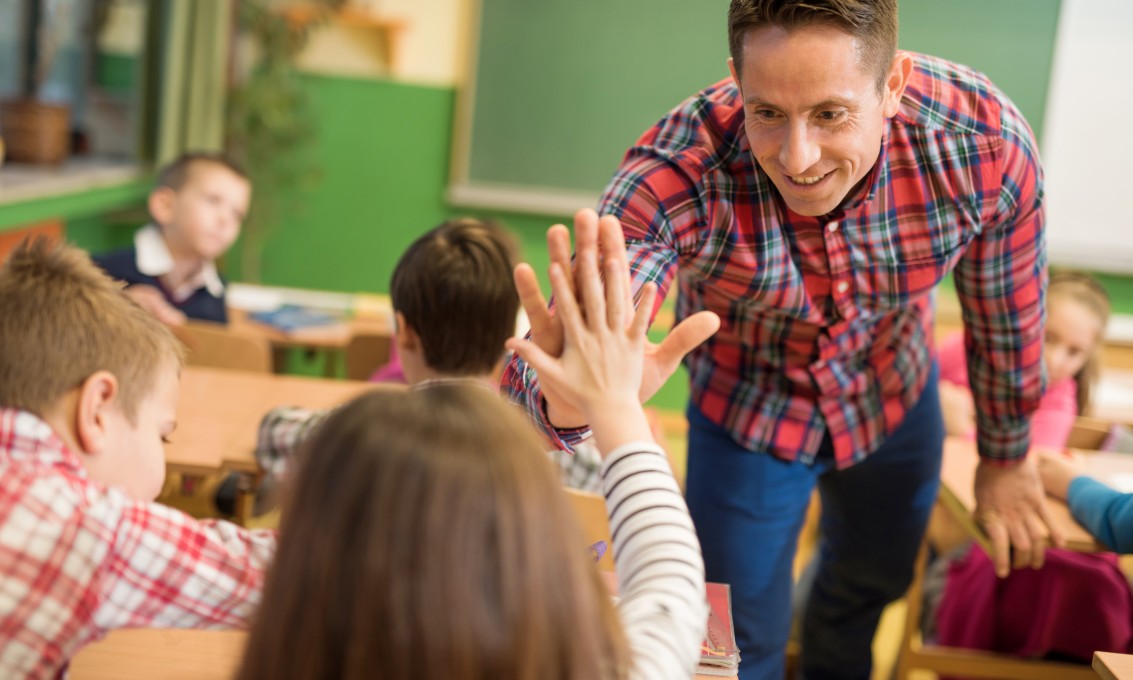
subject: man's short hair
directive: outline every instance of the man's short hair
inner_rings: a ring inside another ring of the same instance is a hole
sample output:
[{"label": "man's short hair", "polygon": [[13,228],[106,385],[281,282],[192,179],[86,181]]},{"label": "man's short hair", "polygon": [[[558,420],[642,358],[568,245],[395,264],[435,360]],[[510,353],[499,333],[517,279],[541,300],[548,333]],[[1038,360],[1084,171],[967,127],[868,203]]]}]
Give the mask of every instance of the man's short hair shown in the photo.
[{"label": "man's short hair", "polygon": [[808,26],[830,26],[842,30],[858,39],[861,46],[860,61],[864,69],[875,69],[878,91],[882,91],[897,48],[898,24],[897,0],[731,0],[728,16],[729,49],[737,74],[742,70],[744,37],[749,30],[769,26],[777,26],[789,31]]},{"label": "man's short hair", "polygon": [[67,392],[77,387],[98,370],[106,370],[116,376],[119,386],[118,403],[124,415],[133,423],[140,403],[155,387],[161,366],[180,366],[184,350],[171,331],[126,296],[121,287],[98,268],[84,251],[62,243],[51,245],[45,238],[21,242],[0,270],[0,407],[18,408],[44,417]]},{"label": "man's short hair", "polygon": [[514,239],[498,224],[472,219],[460,219],[443,223],[414,241],[399,260],[391,280],[392,306],[421,339],[426,364],[433,370],[452,375],[477,375],[490,372],[503,356],[505,340],[514,334],[519,303],[512,277],[515,255]]},{"label": "man's short hair", "polygon": [[168,188],[179,191],[188,181],[195,166],[214,165],[223,167],[247,181],[248,177],[245,171],[235,160],[221,152],[216,152],[196,151],[198,152],[185,152],[159,170],[156,183],[156,188]]}]

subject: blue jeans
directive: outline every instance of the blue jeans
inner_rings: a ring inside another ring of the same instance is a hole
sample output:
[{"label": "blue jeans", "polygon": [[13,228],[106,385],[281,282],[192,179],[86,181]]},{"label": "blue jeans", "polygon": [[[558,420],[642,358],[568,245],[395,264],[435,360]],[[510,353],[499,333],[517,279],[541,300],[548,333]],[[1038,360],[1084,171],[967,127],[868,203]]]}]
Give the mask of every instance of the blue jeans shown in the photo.
[{"label": "blue jeans", "polygon": [[894,433],[863,462],[843,470],[835,469],[830,438],[824,439],[815,463],[785,462],[765,452],[753,452],[736,443],[725,429],[712,423],[691,403],[688,409],[689,429],[687,501],[702,545],[708,580],[731,584],[736,635],[741,654],[740,680],[783,680],[784,654],[791,626],[792,560],[811,493],[817,483],[823,507],[818,558],[813,588],[807,601],[802,626],[802,672],[807,680],[831,678],[869,678],[872,665],[871,643],[883,607],[903,594],[911,580],[912,568],[938,489],[944,432],[934,366],[923,394]]}]

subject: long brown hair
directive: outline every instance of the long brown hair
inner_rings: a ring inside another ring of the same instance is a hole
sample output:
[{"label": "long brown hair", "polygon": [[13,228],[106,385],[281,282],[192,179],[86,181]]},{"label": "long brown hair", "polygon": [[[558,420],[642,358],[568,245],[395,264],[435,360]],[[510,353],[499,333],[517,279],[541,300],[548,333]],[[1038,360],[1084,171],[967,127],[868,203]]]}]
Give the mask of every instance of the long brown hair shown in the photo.
[{"label": "long brown hair", "polygon": [[[1100,334],[1103,335],[1111,313],[1111,303],[1108,295],[1100,283],[1088,273],[1074,270],[1052,270],[1047,288],[1048,306],[1057,297],[1073,300],[1092,312],[1100,322]],[[1090,405],[1092,393],[1100,374],[1100,348],[1102,339],[1100,336],[1096,345],[1083,366],[1074,377],[1077,385],[1077,402],[1079,414],[1085,414]]]},{"label": "long brown hair", "polygon": [[589,680],[624,677],[628,664],[627,644],[610,599],[586,553],[584,539],[537,437],[519,413],[483,387],[445,384],[406,392],[366,394],[328,419],[304,449],[281,525],[281,540],[252,631],[239,679],[412,678],[430,680]]}]

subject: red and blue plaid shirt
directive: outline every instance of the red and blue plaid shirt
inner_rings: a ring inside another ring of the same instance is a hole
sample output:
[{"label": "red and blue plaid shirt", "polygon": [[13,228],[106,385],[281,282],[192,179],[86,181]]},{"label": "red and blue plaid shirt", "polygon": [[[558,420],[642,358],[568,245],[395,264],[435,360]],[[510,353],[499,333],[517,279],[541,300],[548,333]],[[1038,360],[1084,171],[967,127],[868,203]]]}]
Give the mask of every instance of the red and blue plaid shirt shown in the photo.
[{"label": "red and blue plaid shirt", "polygon": [[225,522],[194,519],[172,508],[131,499],[123,491],[91,481],[75,452],[69,449],[46,422],[29,412],[0,408],[0,677],[34,679],[63,677],[66,663],[84,645],[115,629],[131,627],[184,628],[246,628],[259,602],[267,567],[276,545],[275,531],[249,531]]},{"label": "red and blue plaid shirt", "polygon": [[[923,391],[933,358],[933,290],[952,271],[963,310],[971,385],[977,405],[979,450],[986,457],[1005,461],[1025,456],[1029,443],[1028,419],[1043,391],[1041,351],[1046,276],[1042,175],[1032,133],[1016,107],[984,76],[965,67],[922,55],[914,55],[915,67],[898,113],[886,124],[880,157],[858,192],[832,215],[805,218],[790,211],[754,160],[744,133],[742,99],[732,81],[723,81],[686,100],[651,129],[629,151],[601,200],[600,213],[617,215],[623,224],[635,291],[651,280],[664,292],[678,274],[677,320],[707,308],[722,318],[721,331],[686,357],[693,400],[703,413],[745,447],[787,459],[812,460],[828,432],[839,468],[862,460],[891,434]],[[579,433],[553,430],[547,421],[534,372],[517,358],[509,365],[504,384],[559,445],[572,443]]]}]

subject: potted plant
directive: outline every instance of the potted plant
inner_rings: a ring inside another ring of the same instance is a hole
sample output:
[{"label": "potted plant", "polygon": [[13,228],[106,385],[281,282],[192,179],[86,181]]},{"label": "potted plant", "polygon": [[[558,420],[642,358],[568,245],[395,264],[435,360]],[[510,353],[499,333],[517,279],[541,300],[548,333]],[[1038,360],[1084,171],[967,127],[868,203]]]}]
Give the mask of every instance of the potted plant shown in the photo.
[{"label": "potted plant", "polygon": [[50,70],[58,44],[57,28],[50,15],[53,9],[47,0],[24,0],[25,40],[23,65],[21,77],[22,89],[20,98],[0,102],[0,127],[3,131],[7,158],[16,162],[56,164],[66,159],[70,149],[70,108],[65,104],[48,103],[40,99],[40,90]]}]

